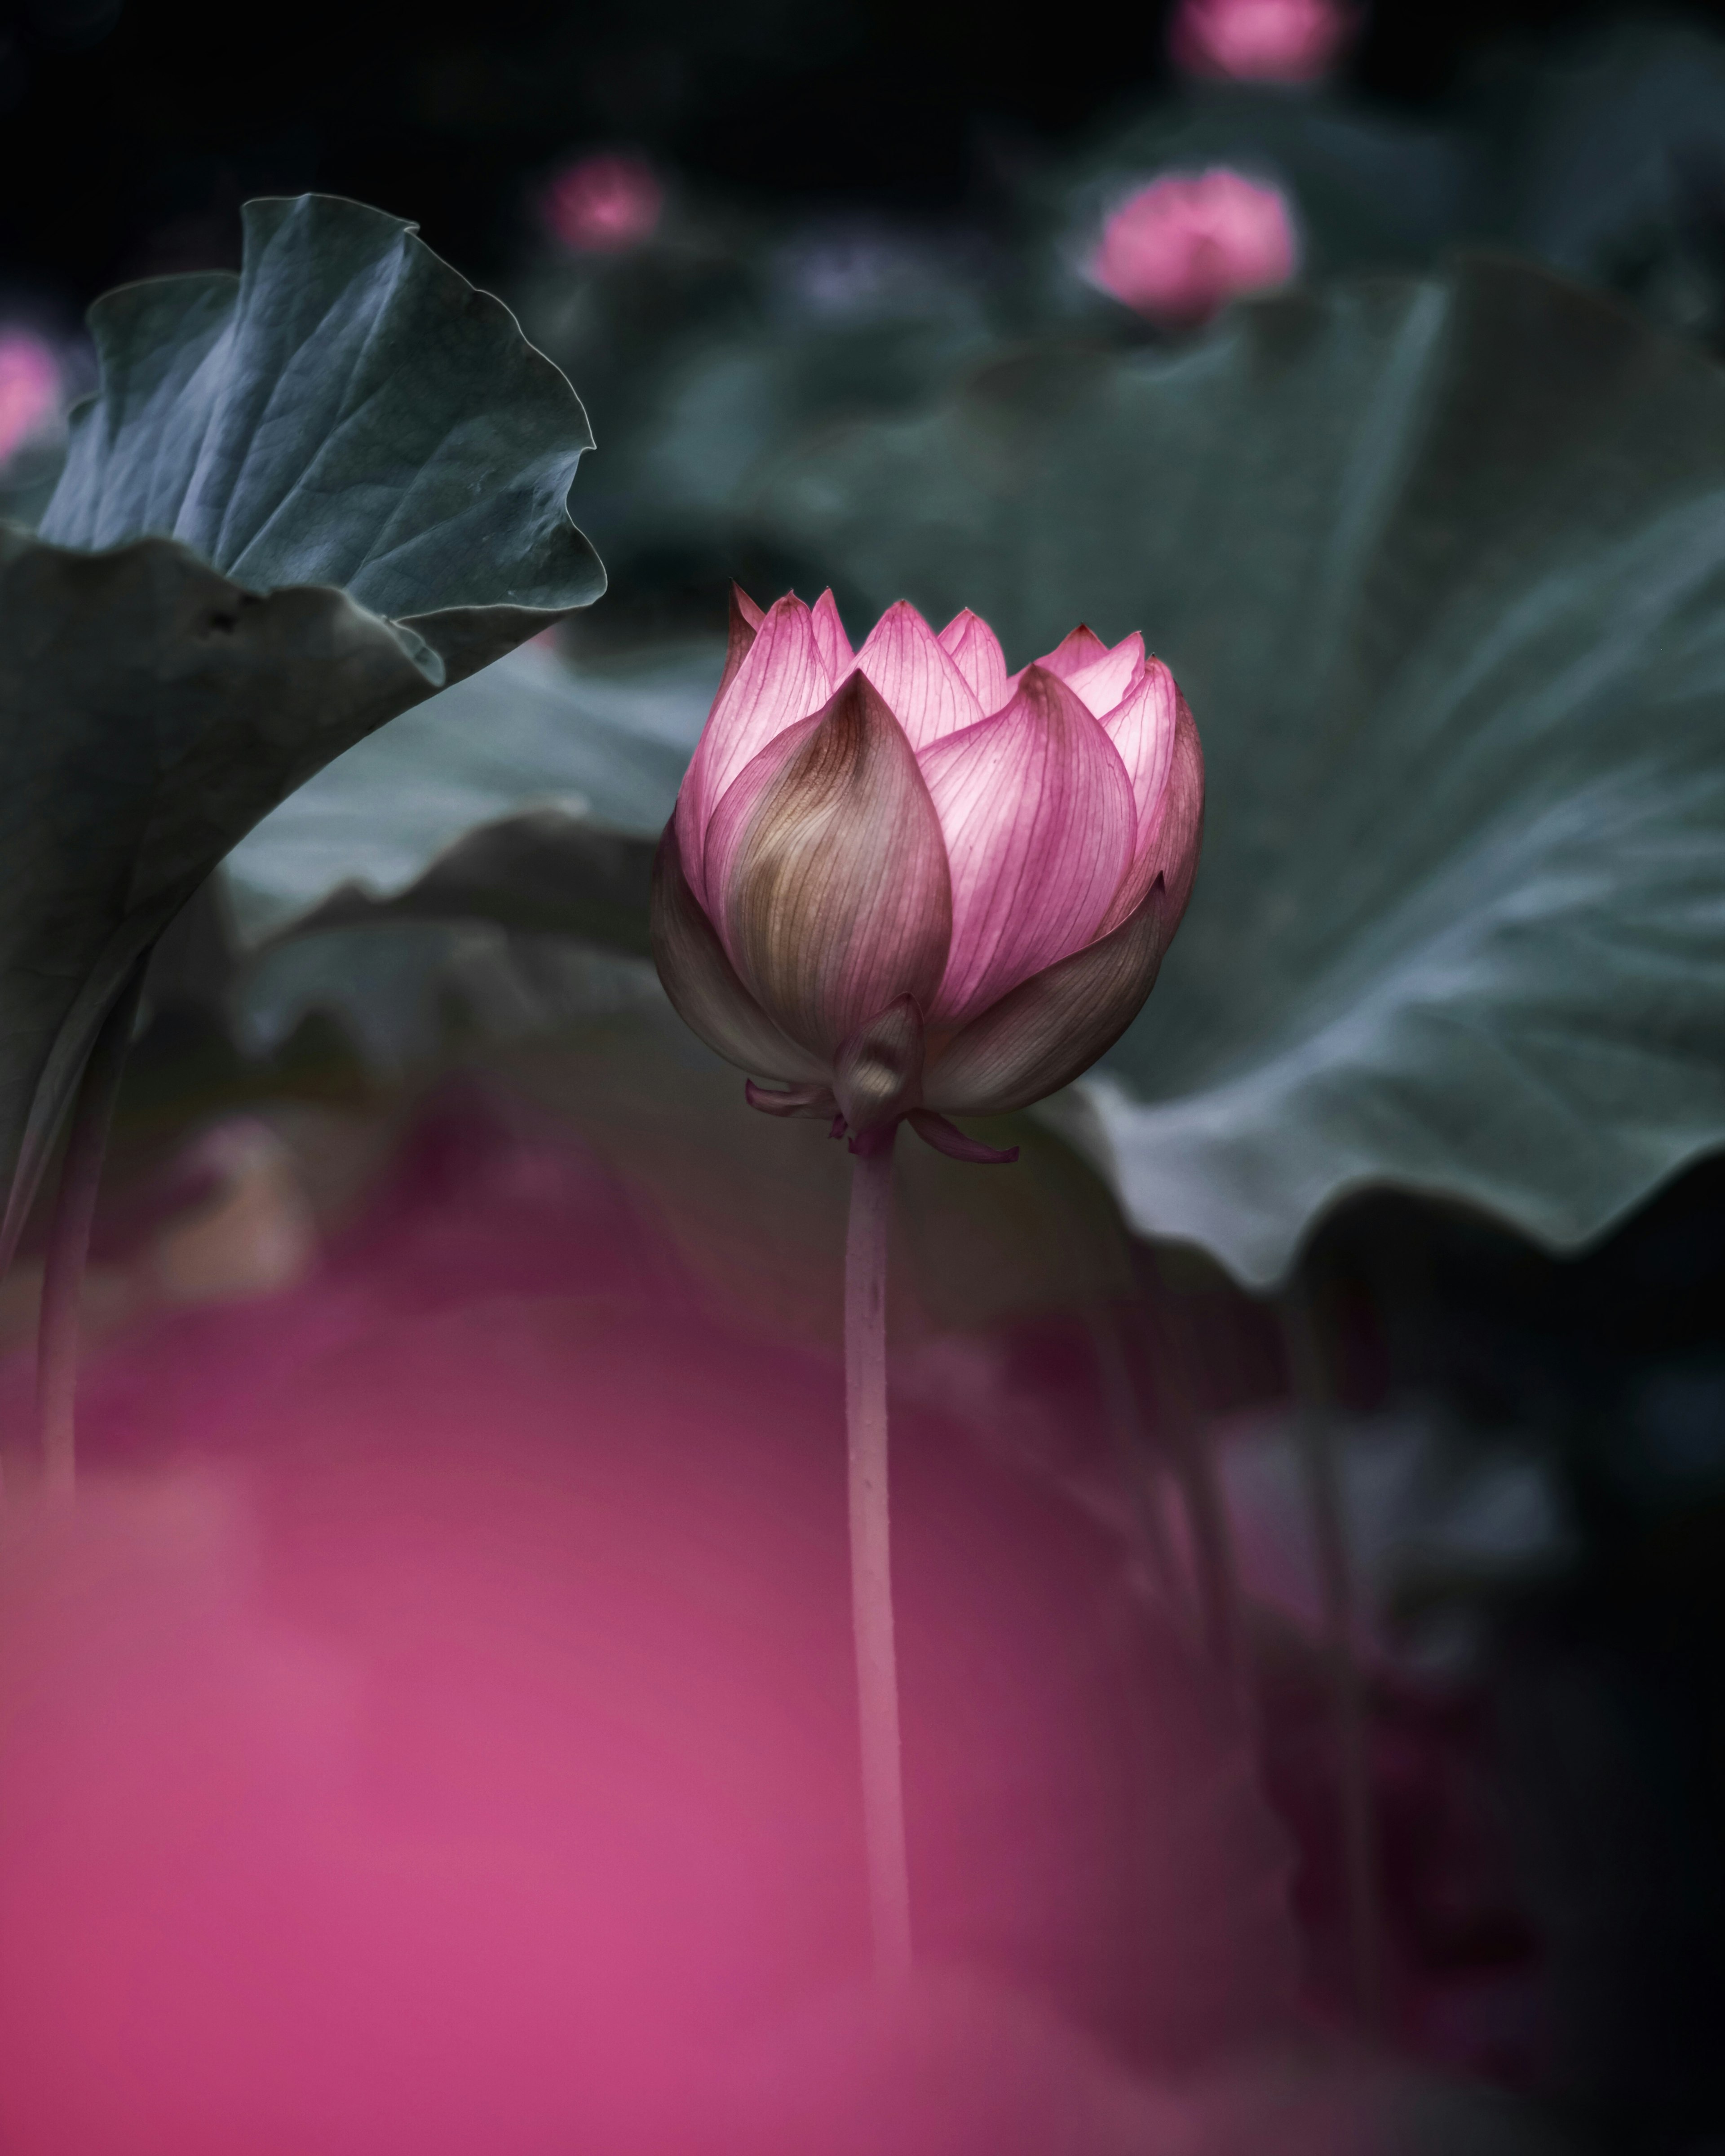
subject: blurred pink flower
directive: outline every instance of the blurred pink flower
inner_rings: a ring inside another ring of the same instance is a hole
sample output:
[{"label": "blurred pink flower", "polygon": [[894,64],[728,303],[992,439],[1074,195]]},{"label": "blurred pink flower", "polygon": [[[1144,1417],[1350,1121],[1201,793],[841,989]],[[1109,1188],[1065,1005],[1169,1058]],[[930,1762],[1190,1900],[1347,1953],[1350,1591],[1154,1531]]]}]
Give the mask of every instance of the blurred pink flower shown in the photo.
[{"label": "blurred pink flower", "polygon": [[581,252],[621,252],[651,239],[659,224],[665,201],[664,186],[647,161],[625,153],[603,152],[585,157],[566,167],[548,185],[543,198],[543,214],[552,234],[565,247]]},{"label": "blurred pink flower", "polygon": [[[906,1717],[932,1958],[1048,1993],[1045,2008],[934,1970],[882,2020],[866,1969],[845,1563],[844,1430],[824,1362],[779,1337],[757,1289],[742,1327],[722,1326],[670,1281],[743,1276],[734,1219],[685,1214],[667,1239],[664,1142],[644,1183],[524,1100],[468,1081],[418,1109],[317,1268],[267,1301],[203,1305],[132,1327],[89,1373],[85,1476],[75,1510],[10,1506],[0,1571],[0,2138],[6,2156],[829,2156],[858,2149],[1043,2156],[1056,2144],[1102,2156],[1193,2144],[1059,2013],[1076,2002],[1149,2057],[1202,2058],[1296,2032],[1285,1839],[1261,1804],[1215,1675],[1132,1580],[1132,1554],[1101,1511],[997,1446],[988,1423],[903,1403],[906,1465],[894,1557],[922,1645]],[[34,1383],[28,1352],[0,1362],[0,1419],[14,1417]],[[1059,1395],[1061,1443],[1085,1450],[1083,1392]]]},{"label": "blurred pink flower", "polygon": [[49,430],[59,419],[62,392],[60,367],[49,345],[28,330],[0,330],[0,465],[4,463],[28,440]]},{"label": "blurred pink flower", "polygon": [[992,629],[967,610],[937,635],[908,603],[891,606],[854,655],[829,592],[812,608],[789,595],[763,613],[738,593],[726,672],[662,844],[655,890],[655,951],[670,999],[696,1032],[733,1064],[788,1090],[748,1095],[768,1112],[834,1117],[857,1139],[889,1132],[905,1117],[927,1140],[962,1158],[999,1158],[945,1122],[948,1113],[995,1114],[1027,1105],[1074,1079],[1121,1034],[1148,993],[1192,887],[1199,839],[1204,777],[1196,730],[1171,674],[1133,633],[1111,649],[1084,626],[1013,678]]},{"label": "blurred pink flower", "polygon": [[1190,74],[1246,81],[1306,84],[1321,80],[1331,72],[1357,23],[1354,12],[1332,0],[1182,0],[1170,34],[1170,51],[1178,67]]},{"label": "blurred pink flower", "polygon": [[1111,214],[1088,271],[1091,280],[1142,315],[1166,321],[1190,324],[1205,321],[1235,296],[1272,289],[1290,280],[1298,266],[1298,242],[1288,203],[1280,189],[1217,167],[1199,175],[1168,174],[1136,192]]}]

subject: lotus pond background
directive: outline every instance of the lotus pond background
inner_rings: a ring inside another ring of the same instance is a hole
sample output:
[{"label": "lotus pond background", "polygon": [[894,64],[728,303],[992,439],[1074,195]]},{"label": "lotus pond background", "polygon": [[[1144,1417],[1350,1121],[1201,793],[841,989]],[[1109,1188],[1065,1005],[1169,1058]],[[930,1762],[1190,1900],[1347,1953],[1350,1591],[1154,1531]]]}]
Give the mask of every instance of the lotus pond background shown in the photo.
[{"label": "lotus pond background", "polygon": [[[1337,22],[1331,71],[1300,85],[1181,71],[1168,19],[870,7],[320,11],[238,23],[141,0],[36,0],[0,43],[0,507],[31,526],[60,476],[65,408],[96,380],[82,310],[116,281],[241,262],[241,201],[316,188],[407,217],[568,374],[593,424],[569,503],[609,574],[603,598],[341,755],[242,839],[157,954],[126,1085],[86,1295],[82,1445],[92,1484],[74,1544],[12,1555],[0,1606],[0,2122],[20,2151],[556,2148],[1603,2149],[1704,2156],[1725,2133],[1725,13],[1378,6]],[[1018,666],[1083,618],[1110,641],[1141,628],[1194,705],[1210,771],[1206,853],[1191,911],[1147,1011],[1089,1083],[984,1133],[1022,1158],[987,1173],[900,1149],[891,1368],[913,1887],[926,1980],[895,2020],[868,2006],[845,1611],[838,1332],[846,1162],[816,1128],[768,1122],[669,1013],[645,954],[648,864],[719,677],[730,579],[762,599],[832,585],[855,639],[891,599],[986,615]],[[1280,203],[1295,270],[1230,304],[1139,311],[1096,274],[1108,218],[1158,178],[1221,167]],[[43,1220],[0,1294],[0,1456],[23,1484]],[[1306,1473],[1314,1422],[1338,1464],[1345,1568]]]}]

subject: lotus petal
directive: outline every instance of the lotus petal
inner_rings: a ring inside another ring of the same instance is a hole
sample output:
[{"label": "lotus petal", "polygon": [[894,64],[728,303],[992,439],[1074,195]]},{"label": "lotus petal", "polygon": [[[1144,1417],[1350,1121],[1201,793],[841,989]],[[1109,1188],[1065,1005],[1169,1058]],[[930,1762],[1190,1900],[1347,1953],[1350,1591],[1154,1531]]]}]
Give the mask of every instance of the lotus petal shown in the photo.
[{"label": "lotus petal", "polygon": [[1111,656],[1109,647],[1085,624],[1081,623],[1065,635],[1058,644],[1034,663],[1044,670],[1069,682],[1073,677]]},{"label": "lotus petal", "polygon": [[826,1075],[819,1061],[783,1036],[737,978],[716,932],[696,900],[682,869],[675,821],[667,826],[655,858],[651,912],[653,955],[667,995],[683,1021],[717,1054],[747,1073],[793,1085],[826,1086]]},{"label": "lotus petal", "polygon": [[901,601],[886,608],[857,654],[856,665],[877,689],[916,750],[968,726],[984,716],[983,708],[968,679],[913,606]]},{"label": "lotus petal", "polygon": [[1142,679],[1146,663],[1142,635],[1135,630],[1112,649],[1065,678],[1070,687],[1097,718],[1106,717],[1113,712]]},{"label": "lotus petal", "polygon": [[960,1031],[924,1073],[924,1106],[938,1111],[963,1114],[1002,1114],[1044,1098],[1081,1074],[1120,1037],[1147,998],[1178,920],[1163,886],[1158,881],[1129,920],[1105,937],[1022,983]]},{"label": "lotus petal", "polygon": [[819,708],[830,693],[806,604],[788,594],[769,608],[747,651],[716,704],[694,755],[677,801],[676,819],[685,871],[698,899],[706,905],[710,896],[704,864],[706,831],[727,788],[757,754],[784,729]]},{"label": "lotus petal", "polygon": [[1163,878],[1178,917],[1184,910],[1196,866],[1203,805],[1203,760],[1195,724],[1172,675],[1159,660],[1153,660],[1135,694],[1102,722],[1122,757],[1132,784],[1137,819],[1132,863],[1111,906],[1106,925],[1111,927],[1132,914],[1158,875]]},{"label": "lotus petal", "polygon": [[969,685],[985,716],[1001,710],[1009,699],[1008,670],[999,639],[988,625],[968,608],[959,612],[940,634],[939,640]]},{"label": "lotus petal", "polygon": [[1173,925],[1178,926],[1189,903],[1198,869],[1205,813],[1205,771],[1199,736],[1191,712],[1183,696],[1178,700],[1173,762],[1157,823],[1148,846],[1148,863],[1154,875],[1163,878]]},{"label": "lotus petal", "polygon": [[764,617],[763,612],[734,582],[731,588],[729,602],[727,647],[722,675],[714,699],[715,705],[722,698],[753,644]]},{"label": "lotus petal", "polygon": [[739,975],[778,1024],[814,1053],[829,1058],[857,1028],[900,996],[910,993],[927,1009],[945,965],[952,921],[950,884],[940,824],[911,748],[886,703],[863,675],[853,675],[814,721],[768,749],[762,766],[721,805],[710,834],[711,878],[722,893],[719,914]]},{"label": "lotus petal", "polygon": [[1007,710],[928,748],[919,760],[944,834],[952,875],[952,952],[931,1016],[963,1024],[1021,981],[1092,940],[1101,926],[1132,859],[1137,814],[1126,769],[1106,732],[1063,682],[1033,665]]},{"label": "lotus petal", "polygon": [[854,668],[855,658],[830,588],[823,592],[812,610],[812,622],[816,644],[831,687],[837,687]]}]

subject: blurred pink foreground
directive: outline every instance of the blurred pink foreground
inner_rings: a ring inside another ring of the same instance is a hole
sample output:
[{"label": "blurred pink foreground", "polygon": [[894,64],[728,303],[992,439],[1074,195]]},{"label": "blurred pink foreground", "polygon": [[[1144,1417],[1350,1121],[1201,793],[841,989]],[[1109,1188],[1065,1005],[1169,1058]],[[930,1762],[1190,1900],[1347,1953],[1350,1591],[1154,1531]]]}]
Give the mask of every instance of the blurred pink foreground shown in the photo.
[{"label": "blurred pink foreground", "polygon": [[[158,1318],[107,1349],[86,1388],[88,1480],[74,1522],[10,1513],[0,1599],[0,2138],[8,2156],[520,2156],[531,2153],[1106,2152],[1212,2145],[1155,2083],[1292,2026],[1285,1859],[1225,1703],[1140,1586],[1120,1536],[957,1424],[906,1405],[896,1425],[900,1616],[921,1994],[894,2003],[869,1996],[847,1612],[840,1389],[821,1358],[736,1336],[700,1314],[633,1197],[569,1143],[465,1093],[426,1121],[379,1199],[303,1283],[266,1300]],[[5,1427],[19,1426],[28,1372],[0,1372]]]}]

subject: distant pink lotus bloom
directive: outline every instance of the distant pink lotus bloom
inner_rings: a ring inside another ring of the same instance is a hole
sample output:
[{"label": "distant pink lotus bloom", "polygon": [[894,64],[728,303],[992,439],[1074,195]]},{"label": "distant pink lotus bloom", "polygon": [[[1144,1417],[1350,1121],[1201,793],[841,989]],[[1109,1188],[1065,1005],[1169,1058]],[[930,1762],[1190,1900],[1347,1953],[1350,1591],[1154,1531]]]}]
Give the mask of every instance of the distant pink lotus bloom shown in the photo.
[{"label": "distant pink lotus bloom", "polygon": [[1091,280],[1140,313],[1166,322],[1191,324],[1207,320],[1233,298],[1281,286],[1293,276],[1298,265],[1299,245],[1288,202],[1280,190],[1223,167],[1196,175],[1168,174],[1137,191],[1111,214],[1088,271]]},{"label": "distant pink lotus bloom", "polygon": [[884,1142],[903,1118],[931,1143],[963,1159],[999,1158],[946,1122],[951,1113],[992,1114],[1024,1106],[1075,1078],[1120,1035],[1143,1002],[1188,901],[1199,850],[1204,781],[1197,730],[1171,674],[1133,633],[1110,649],[1085,626],[1014,677],[988,625],[966,610],[937,635],[908,603],[891,606],[854,655],[829,592],[812,608],[789,595],[763,613],[738,593],[726,675],[661,846],[655,890],[655,951],[668,993],[685,1020],[723,1057],[784,1091],[748,1090],[752,1104],[769,1112],[829,1117],[866,1147]]},{"label": "distant pink lotus bloom", "polygon": [[1357,25],[1356,12],[1332,0],[1182,0],[1170,35],[1170,51],[1177,66],[1189,74],[1237,80],[1296,85],[1318,82],[1332,72]]},{"label": "distant pink lotus bloom", "polygon": [[591,155],[572,162],[552,181],[543,198],[543,214],[552,234],[565,247],[581,252],[620,252],[650,239],[660,222],[665,198],[663,184],[646,160],[627,154],[607,152]]},{"label": "distant pink lotus bloom", "polygon": [[22,330],[0,331],[0,465],[28,441],[49,431],[59,418],[62,394],[61,368],[50,346],[33,333]]}]

